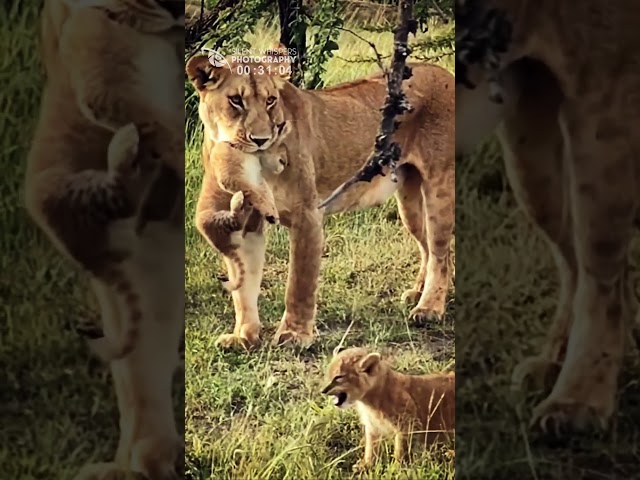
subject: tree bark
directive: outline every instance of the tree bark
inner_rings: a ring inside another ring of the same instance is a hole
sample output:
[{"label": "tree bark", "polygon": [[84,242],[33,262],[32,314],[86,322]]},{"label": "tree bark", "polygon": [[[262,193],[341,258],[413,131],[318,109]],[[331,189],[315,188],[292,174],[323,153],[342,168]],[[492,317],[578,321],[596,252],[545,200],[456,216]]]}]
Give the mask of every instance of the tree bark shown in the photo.
[{"label": "tree bark", "polygon": [[297,86],[301,86],[303,78],[306,55],[306,22],[300,21],[293,25],[292,24],[295,20],[300,19],[302,11],[302,0],[278,0],[278,5],[280,28],[280,43],[289,49],[295,49],[296,53],[292,68],[292,76],[291,81]]}]

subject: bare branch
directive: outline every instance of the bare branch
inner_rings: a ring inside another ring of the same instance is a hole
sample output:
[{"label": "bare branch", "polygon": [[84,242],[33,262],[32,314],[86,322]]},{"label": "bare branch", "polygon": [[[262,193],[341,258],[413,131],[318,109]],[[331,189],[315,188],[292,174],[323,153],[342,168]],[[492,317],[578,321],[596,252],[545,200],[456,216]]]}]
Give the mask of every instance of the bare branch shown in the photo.
[{"label": "bare branch", "polygon": [[350,179],[340,186],[324,201],[320,204],[319,208],[326,208],[351,186],[356,183],[364,181],[369,182],[378,175],[384,175],[383,169],[388,166],[391,171],[391,177],[393,181],[397,181],[395,174],[396,164],[400,158],[401,152],[400,146],[392,140],[392,136],[397,128],[396,116],[412,111],[413,109],[402,90],[402,81],[411,77],[411,70],[406,64],[406,60],[411,51],[408,45],[408,33],[416,34],[417,22],[412,18],[413,0],[400,0],[399,7],[400,11],[399,24],[394,31],[394,52],[391,70],[387,76],[387,96],[382,110],[383,114],[379,132],[375,140],[375,148],[364,166]]},{"label": "bare branch", "polygon": [[376,62],[381,70],[386,77],[388,74],[388,70],[384,66],[382,62],[383,58],[377,49],[374,43],[366,39],[357,33],[347,28],[339,27],[338,30],[344,31],[353,35],[357,38],[366,43],[372,48],[376,57]]},{"label": "bare branch", "polygon": [[233,10],[239,4],[238,0],[220,0],[213,9],[209,10],[204,7],[204,1],[201,0],[200,7],[200,15],[198,19],[191,18],[185,25],[185,49],[189,51],[188,57],[190,57],[201,49],[201,48],[208,40],[209,33],[215,30],[217,25],[231,14],[225,11],[229,9]]}]

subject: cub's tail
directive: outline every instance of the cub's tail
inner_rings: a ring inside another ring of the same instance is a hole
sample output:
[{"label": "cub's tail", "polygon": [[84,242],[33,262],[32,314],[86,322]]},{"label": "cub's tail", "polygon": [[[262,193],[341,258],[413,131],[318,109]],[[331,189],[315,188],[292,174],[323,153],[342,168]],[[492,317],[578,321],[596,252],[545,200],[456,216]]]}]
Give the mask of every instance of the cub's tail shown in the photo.
[{"label": "cub's tail", "polygon": [[109,362],[122,359],[132,353],[137,346],[140,334],[140,325],[142,321],[142,311],[140,305],[140,300],[131,282],[127,277],[124,271],[116,267],[112,267],[99,273],[99,278],[112,287],[125,302],[125,306],[128,314],[122,326],[122,331],[119,339],[115,340],[106,336],[95,338],[89,338],[87,341],[90,349],[104,361]]},{"label": "cub's tail", "polygon": [[232,251],[225,254],[233,263],[235,272],[234,276],[234,280],[229,279],[229,280],[223,282],[223,287],[227,290],[231,292],[237,290],[242,287],[244,282],[245,272],[244,264],[237,251]]}]

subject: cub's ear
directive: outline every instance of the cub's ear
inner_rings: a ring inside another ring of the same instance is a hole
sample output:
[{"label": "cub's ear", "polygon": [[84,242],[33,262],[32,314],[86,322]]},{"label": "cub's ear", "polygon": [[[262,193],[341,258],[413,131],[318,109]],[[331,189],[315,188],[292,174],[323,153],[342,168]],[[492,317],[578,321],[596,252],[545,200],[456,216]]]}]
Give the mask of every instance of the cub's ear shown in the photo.
[{"label": "cub's ear", "polygon": [[186,72],[190,81],[199,92],[206,90],[208,88],[214,88],[218,86],[229,71],[227,66],[216,67],[211,64],[207,55],[198,54],[191,57],[186,64]]},{"label": "cub's ear", "polygon": [[375,368],[379,365],[381,358],[380,353],[370,353],[361,360],[359,364],[360,369],[365,373],[370,374],[374,372]]}]

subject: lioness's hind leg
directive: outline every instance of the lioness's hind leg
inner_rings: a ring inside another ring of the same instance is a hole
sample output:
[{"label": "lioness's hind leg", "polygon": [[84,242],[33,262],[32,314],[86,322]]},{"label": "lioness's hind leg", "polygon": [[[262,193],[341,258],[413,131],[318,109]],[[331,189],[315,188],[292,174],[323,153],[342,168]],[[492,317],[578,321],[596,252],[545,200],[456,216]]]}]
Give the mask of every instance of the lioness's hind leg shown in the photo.
[{"label": "lioness's hind leg", "polygon": [[415,283],[412,289],[405,291],[402,296],[402,301],[414,304],[418,301],[422,293],[425,283],[429,253],[426,224],[426,210],[421,189],[422,185],[422,177],[415,167],[409,164],[402,165],[403,179],[395,195],[397,201],[399,214],[405,227],[415,240],[418,246],[421,260],[419,272]]},{"label": "lioness's hind leg", "polygon": [[635,163],[628,118],[613,116],[609,112],[596,116],[592,110],[578,103],[565,103],[563,119],[572,154],[568,157],[569,168],[574,180],[571,184],[571,197],[578,269],[578,279],[573,308],[573,319],[565,359],[551,394],[535,408],[532,424],[546,431],[582,430],[594,425],[606,429],[616,407],[616,396],[626,337],[625,325],[631,315],[631,307],[625,294],[628,284],[628,254],[636,203],[634,169]]},{"label": "lioness's hind leg", "polygon": [[513,370],[512,385],[515,390],[549,391],[559,372],[565,349],[572,318],[572,304],[576,288],[577,269],[573,241],[572,215],[569,203],[569,188],[564,161],[564,143],[558,120],[558,115],[562,94],[555,80],[542,67],[530,66],[523,70],[522,82],[518,82],[522,91],[520,95],[511,95],[519,99],[516,105],[506,111],[503,123],[498,132],[503,151],[507,176],[519,206],[539,229],[548,245],[556,265],[559,276],[559,296],[554,319],[541,352],[537,355],[525,359]]},{"label": "lioness's hind leg", "polygon": [[422,192],[426,209],[427,238],[429,250],[429,257],[427,261],[425,283],[422,294],[417,305],[411,312],[411,316],[419,321],[426,321],[434,319],[440,319],[444,313],[451,275],[451,246],[455,217],[455,173],[451,171],[442,171],[423,181]]}]

